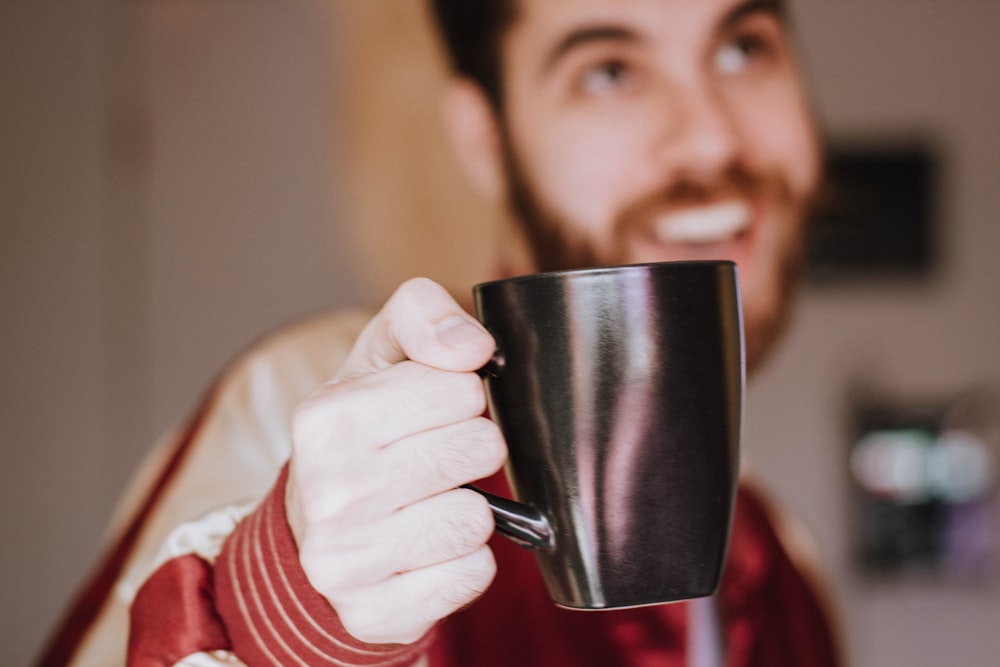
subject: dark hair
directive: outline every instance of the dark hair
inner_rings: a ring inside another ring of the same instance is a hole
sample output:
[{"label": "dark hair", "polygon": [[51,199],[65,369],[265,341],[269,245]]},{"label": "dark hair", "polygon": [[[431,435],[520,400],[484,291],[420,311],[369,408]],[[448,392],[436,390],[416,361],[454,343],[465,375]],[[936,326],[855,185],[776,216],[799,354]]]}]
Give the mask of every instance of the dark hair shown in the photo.
[{"label": "dark hair", "polygon": [[513,22],[516,16],[517,0],[429,0],[431,14],[441,36],[451,68],[457,74],[468,77],[481,86],[484,92],[496,109],[500,109],[502,105],[502,79],[500,46],[503,33]]}]

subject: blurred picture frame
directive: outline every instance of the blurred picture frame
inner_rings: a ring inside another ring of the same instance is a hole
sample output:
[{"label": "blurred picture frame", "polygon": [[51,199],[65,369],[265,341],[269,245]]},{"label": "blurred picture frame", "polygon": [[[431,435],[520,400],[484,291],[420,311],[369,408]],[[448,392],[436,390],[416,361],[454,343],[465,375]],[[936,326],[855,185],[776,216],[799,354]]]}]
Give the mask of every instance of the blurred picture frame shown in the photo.
[{"label": "blurred picture frame", "polygon": [[903,140],[830,141],[826,150],[825,181],[806,241],[807,276],[811,284],[834,284],[886,280],[920,281],[931,277],[939,259],[939,243],[940,152],[933,141],[918,138]]}]

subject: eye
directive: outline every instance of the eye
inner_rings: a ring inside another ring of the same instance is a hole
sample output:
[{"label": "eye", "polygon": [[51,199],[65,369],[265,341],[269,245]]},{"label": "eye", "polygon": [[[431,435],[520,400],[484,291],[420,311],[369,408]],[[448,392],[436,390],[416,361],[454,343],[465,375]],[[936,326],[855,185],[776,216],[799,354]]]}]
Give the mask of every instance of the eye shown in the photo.
[{"label": "eye", "polygon": [[625,93],[635,90],[639,83],[639,76],[637,71],[623,60],[617,59],[604,61],[585,70],[580,79],[580,89],[587,94],[601,97],[616,94]]},{"label": "eye", "polygon": [[747,71],[750,67],[772,55],[774,51],[773,46],[767,39],[755,34],[744,34],[728,41],[717,50],[714,56],[714,62],[715,70],[722,74],[737,74]]}]

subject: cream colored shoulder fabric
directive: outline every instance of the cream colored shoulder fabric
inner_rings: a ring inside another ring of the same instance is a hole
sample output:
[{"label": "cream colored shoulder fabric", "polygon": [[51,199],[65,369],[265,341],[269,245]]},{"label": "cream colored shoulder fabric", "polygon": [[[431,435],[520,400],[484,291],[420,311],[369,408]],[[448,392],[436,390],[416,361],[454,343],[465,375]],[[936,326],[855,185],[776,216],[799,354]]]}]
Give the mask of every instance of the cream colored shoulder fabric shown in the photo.
[{"label": "cream colored shoulder fabric", "polygon": [[[224,651],[213,651],[215,652],[200,653],[189,656],[176,664],[176,667],[238,667],[245,664],[231,653]],[[414,663],[413,667],[428,667],[430,662],[425,658],[421,658],[418,662]]]},{"label": "cream colored shoulder fabric", "polygon": [[239,667],[245,664],[234,655],[227,651],[213,651],[194,654],[183,659],[177,663],[175,663],[176,667]]},{"label": "cream colored shoulder fabric", "polygon": [[118,513],[117,529],[126,525],[182,438],[191,437],[188,454],[157,502],[117,583],[75,657],[73,665],[103,667],[124,663],[128,621],[128,605],[173,529],[213,511],[236,505],[254,504],[266,494],[290,451],[290,416],[300,399],[335,373],[369,316],[361,313],[342,313],[314,319],[288,327],[261,341],[229,366],[205,400],[204,411],[194,430],[184,428],[152,450],[150,461],[139,469],[140,482],[132,485]]}]

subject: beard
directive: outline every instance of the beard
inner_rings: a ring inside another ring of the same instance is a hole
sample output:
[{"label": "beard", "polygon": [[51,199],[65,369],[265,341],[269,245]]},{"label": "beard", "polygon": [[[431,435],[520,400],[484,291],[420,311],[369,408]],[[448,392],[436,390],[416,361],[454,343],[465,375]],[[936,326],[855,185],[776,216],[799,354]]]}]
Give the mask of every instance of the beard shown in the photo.
[{"label": "beard", "polygon": [[[623,207],[612,222],[612,235],[609,242],[599,245],[577,232],[571,222],[562,218],[532,187],[529,175],[514,151],[507,132],[502,132],[503,161],[507,186],[507,203],[509,211],[525,238],[536,270],[544,272],[651,261],[685,259],[685,247],[678,246],[676,254],[657,258],[637,257],[632,245],[637,238],[649,233],[654,217],[662,211],[703,204],[724,197],[740,197],[749,200],[762,199],[773,204],[772,218],[758,232],[763,237],[755,240],[750,266],[740,267],[753,274],[748,282],[741,284],[747,370],[752,373],[761,366],[787,326],[804,264],[803,241],[804,223],[813,204],[813,191],[797,196],[778,173],[760,173],[736,165],[709,182],[686,179],[678,180]],[[713,259],[734,259],[721,254]]]}]

